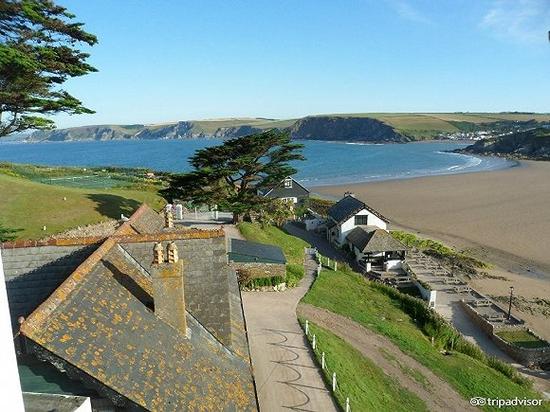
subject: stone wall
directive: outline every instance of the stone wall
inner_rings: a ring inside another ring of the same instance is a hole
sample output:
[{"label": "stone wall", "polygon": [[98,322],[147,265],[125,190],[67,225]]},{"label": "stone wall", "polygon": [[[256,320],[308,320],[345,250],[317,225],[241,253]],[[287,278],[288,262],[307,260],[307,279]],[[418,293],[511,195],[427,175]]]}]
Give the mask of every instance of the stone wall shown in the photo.
[{"label": "stone wall", "polygon": [[[222,342],[227,345],[231,345],[231,337],[229,297],[229,278],[233,273],[228,265],[225,246],[225,239],[221,237],[213,237],[179,240],[175,240],[179,253],[179,257],[184,263],[184,274],[186,302],[187,309],[196,319]],[[120,243],[123,248],[148,271],[151,271],[152,255],[154,242],[145,242],[143,243]]]},{"label": "stone wall", "polygon": [[258,263],[239,263],[233,262],[230,264],[238,273],[240,283],[245,283],[251,279],[266,278],[278,276],[284,279],[286,278],[286,264]]},{"label": "stone wall", "polygon": [[[504,340],[494,333],[507,330],[525,330],[538,337],[535,333],[529,329],[523,324],[509,325],[495,325],[485,319],[468,303],[461,301],[461,304],[465,311],[471,318],[475,324],[481,328],[500,349],[519,362],[529,367],[538,367],[550,364],[550,346],[543,348],[525,348],[514,345]],[[544,340],[540,336],[539,339]]]}]

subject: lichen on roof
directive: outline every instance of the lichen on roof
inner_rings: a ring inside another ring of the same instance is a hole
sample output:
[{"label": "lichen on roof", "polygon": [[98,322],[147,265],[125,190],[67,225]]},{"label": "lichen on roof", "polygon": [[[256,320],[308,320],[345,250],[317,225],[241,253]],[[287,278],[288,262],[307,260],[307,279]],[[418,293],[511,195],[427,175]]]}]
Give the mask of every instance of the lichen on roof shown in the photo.
[{"label": "lichen on roof", "polygon": [[[256,402],[242,314],[236,282],[231,283],[231,276],[236,277],[226,264],[223,231],[209,231],[151,232],[159,222],[146,207],[141,207],[114,235],[103,242],[21,325],[21,333],[29,339],[131,401],[150,410],[256,410]],[[189,282],[186,292],[202,292],[196,284],[206,266],[215,268],[209,277],[220,284],[222,295],[213,294],[212,284],[205,285],[218,306],[214,307],[201,296],[199,301],[210,314],[217,314],[216,321],[225,326],[213,334],[216,324],[200,324],[209,318],[202,315],[197,301],[197,317],[188,311],[189,336],[184,335],[160,319],[147,305],[147,300],[153,298],[150,275],[147,268],[151,257],[138,251],[150,250],[152,240],[178,239],[184,261],[190,252],[184,271]],[[205,260],[196,260],[199,254],[205,254]],[[141,245],[137,250],[131,245]]]}]

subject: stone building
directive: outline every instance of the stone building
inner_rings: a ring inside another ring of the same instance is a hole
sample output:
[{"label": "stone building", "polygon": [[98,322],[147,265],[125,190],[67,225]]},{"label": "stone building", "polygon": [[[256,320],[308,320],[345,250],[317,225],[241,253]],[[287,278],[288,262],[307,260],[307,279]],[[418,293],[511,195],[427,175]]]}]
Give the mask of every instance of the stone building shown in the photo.
[{"label": "stone building", "polygon": [[150,410],[154,411],[187,410],[215,410],[254,411],[257,407],[240,296],[235,271],[228,265],[223,230],[175,229],[169,216],[163,217],[144,205],[106,239],[95,237],[2,243],[2,254],[12,325],[17,332],[15,339],[22,390],[28,392],[82,396],[90,398],[93,410]]}]

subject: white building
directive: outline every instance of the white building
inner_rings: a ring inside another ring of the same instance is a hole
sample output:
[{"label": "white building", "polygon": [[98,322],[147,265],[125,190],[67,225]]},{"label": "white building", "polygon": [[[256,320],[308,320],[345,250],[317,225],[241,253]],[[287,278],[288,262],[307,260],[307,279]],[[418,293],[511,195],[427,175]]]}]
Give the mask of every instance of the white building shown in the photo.
[{"label": "white building", "polygon": [[401,264],[404,259],[407,248],[391,236],[387,229],[389,220],[363,202],[355,198],[352,194],[347,193],[344,197],[329,209],[327,225],[327,239],[337,247],[346,247],[354,254],[356,259],[367,272],[372,270],[373,268],[384,271],[401,268]]}]

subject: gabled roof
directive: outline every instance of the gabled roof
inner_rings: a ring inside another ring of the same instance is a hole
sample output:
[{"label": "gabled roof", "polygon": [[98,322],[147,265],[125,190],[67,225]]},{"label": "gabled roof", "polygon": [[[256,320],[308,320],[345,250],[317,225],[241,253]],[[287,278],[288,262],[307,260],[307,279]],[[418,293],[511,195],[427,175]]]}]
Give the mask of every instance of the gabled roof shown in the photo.
[{"label": "gabled roof", "polygon": [[[143,207],[81,263],[72,273],[21,325],[21,333],[37,345],[128,400],[149,410],[257,410],[236,276],[227,265],[223,230],[178,230],[154,232],[162,220],[157,219],[151,209]],[[167,324],[147,307],[147,303],[154,300],[149,270],[154,241],[176,240],[184,265],[188,327],[191,332],[187,337]]]},{"label": "gabled roof", "polygon": [[[289,176],[284,179],[283,179],[278,183],[268,187],[260,188],[259,189],[259,190],[263,197],[270,195],[274,190],[279,189],[292,190],[294,189],[294,185],[296,185],[306,193],[309,194],[309,190],[301,184],[291,176]],[[286,179],[291,179],[293,183],[293,185],[292,189],[287,189],[283,187],[284,183]]]},{"label": "gabled roof", "polygon": [[393,251],[403,251],[407,250],[407,247],[397,240],[392,237],[390,233],[385,230],[372,226],[356,226],[345,238],[362,252],[365,253],[388,252]]},{"label": "gabled roof", "polygon": [[368,210],[368,211],[381,219],[386,222],[390,221],[381,214],[353,196],[347,195],[331,207],[329,208],[328,212],[328,216],[335,220],[337,223],[341,223],[347,220],[354,215],[360,211],[364,209]]},{"label": "gabled roof", "polygon": [[234,262],[252,262],[263,263],[286,264],[286,259],[282,250],[280,247],[273,245],[265,244],[243,240],[231,238],[230,241],[229,259]]}]

